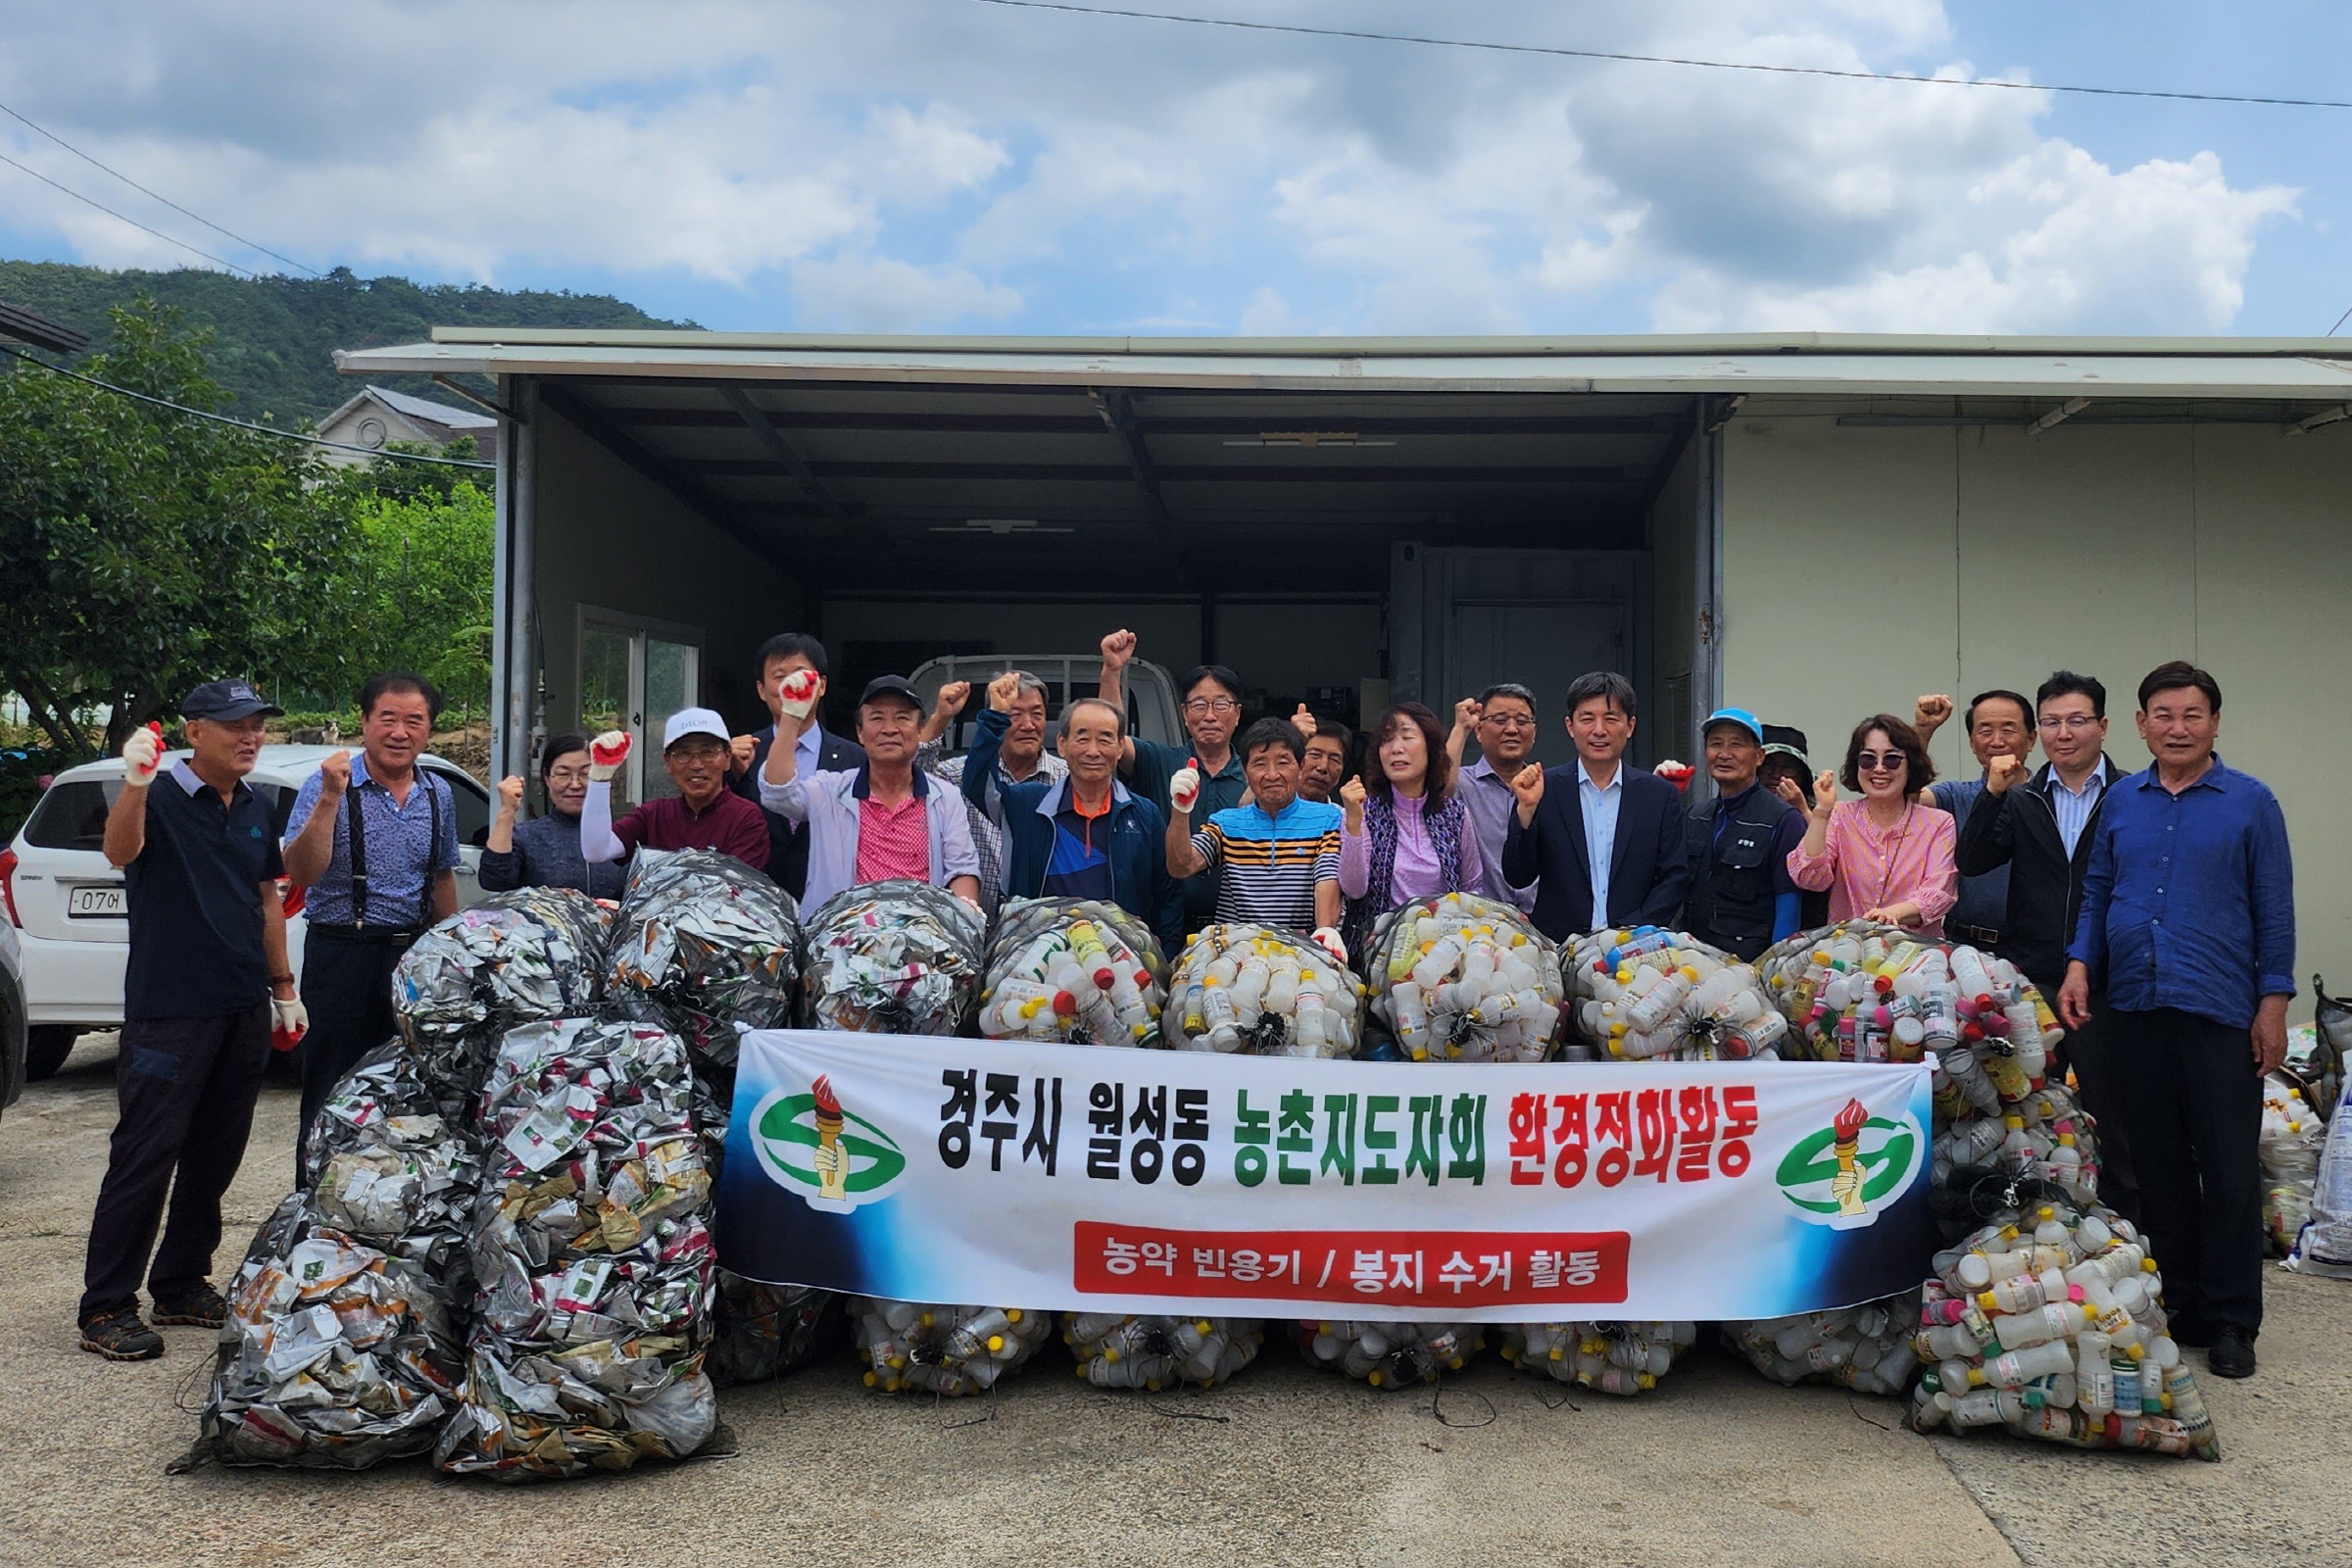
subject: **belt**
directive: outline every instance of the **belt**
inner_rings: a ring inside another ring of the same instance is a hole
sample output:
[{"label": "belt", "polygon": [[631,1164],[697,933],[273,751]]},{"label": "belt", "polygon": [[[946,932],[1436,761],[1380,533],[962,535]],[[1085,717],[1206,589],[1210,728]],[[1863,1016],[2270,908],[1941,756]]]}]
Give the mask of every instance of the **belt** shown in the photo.
[{"label": "belt", "polygon": [[421,927],[398,927],[365,926],[312,922],[307,926],[306,939],[355,945],[406,947],[413,944],[422,933]]},{"label": "belt", "polygon": [[1996,929],[1946,921],[1945,936],[1947,941],[1959,942],[1982,949],[1989,949],[1997,946],[2001,940],[2001,933]]}]

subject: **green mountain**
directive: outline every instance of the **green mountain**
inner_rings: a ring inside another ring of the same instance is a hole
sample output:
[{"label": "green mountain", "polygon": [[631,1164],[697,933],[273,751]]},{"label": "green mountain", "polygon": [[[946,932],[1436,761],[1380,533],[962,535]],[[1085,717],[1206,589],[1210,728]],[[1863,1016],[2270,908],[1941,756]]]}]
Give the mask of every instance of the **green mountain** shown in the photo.
[{"label": "green mountain", "polygon": [[[249,279],[215,270],[119,271],[58,263],[0,261],[0,299],[86,331],[98,346],[109,337],[108,309],[144,296],[182,310],[185,327],[210,327],[215,335],[209,358],[213,375],[236,397],[228,412],[250,419],[269,415],[283,427],[319,419],[359,390],[359,383],[336,374],[330,351],[425,340],[433,324],[648,329],[695,326],[655,318],[612,296],[444,284],[421,285],[401,277],[362,278],[342,268],[323,278],[270,276]],[[422,376],[399,376],[380,383],[420,396],[454,402],[451,394]]]}]

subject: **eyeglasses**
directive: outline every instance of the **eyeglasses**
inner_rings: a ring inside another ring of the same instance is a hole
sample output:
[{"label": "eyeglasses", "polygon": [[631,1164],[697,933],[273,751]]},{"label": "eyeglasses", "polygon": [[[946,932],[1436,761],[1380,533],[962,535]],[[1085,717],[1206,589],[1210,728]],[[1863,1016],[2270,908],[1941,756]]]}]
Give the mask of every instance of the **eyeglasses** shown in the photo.
[{"label": "eyeglasses", "polygon": [[1230,713],[1237,710],[1240,705],[1232,698],[1220,697],[1211,699],[1201,698],[1188,699],[1183,705],[1183,711],[1198,715]]},{"label": "eyeglasses", "polygon": [[590,777],[588,769],[584,767],[552,769],[546,776],[546,782],[553,787],[587,781]]},{"label": "eyeglasses", "polygon": [[2082,714],[2065,715],[2045,715],[2039,718],[2038,727],[2045,731],[2063,730],[2080,732],[2094,728],[2101,720],[2091,715]]},{"label": "eyeglasses", "polygon": [[1855,763],[1858,771],[1891,771],[1904,767],[1908,760],[1905,754],[1899,751],[1881,754],[1869,752],[1856,753]]},{"label": "eyeglasses", "polygon": [[1537,720],[1531,715],[1481,715],[1480,724],[1503,730],[1534,730],[1537,726]]}]

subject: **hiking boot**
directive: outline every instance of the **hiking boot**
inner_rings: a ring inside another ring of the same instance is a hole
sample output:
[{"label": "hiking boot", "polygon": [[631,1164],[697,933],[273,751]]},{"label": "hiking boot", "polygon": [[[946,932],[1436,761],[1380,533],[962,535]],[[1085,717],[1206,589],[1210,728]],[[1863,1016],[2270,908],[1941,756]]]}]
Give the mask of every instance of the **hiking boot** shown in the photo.
[{"label": "hiking boot", "polygon": [[164,1354],[163,1339],[141,1319],[133,1305],[99,1315],[80,1324],[80,1348],[112,1360],[133,1361],[157,1358]]},{"label": "hiking boot", "polygon": [[2258,1368],[2252,1334],[2237,1325],[2223,1325],[2217,1329],[2207,1355],[2208,1369],[2217,1376],[2233,1379],[2249,1378]]},{"label": "hiking boot", "polygon": [[154,1298],[150,1320],[158,1326],[192,1326],[217,1330],[224,1324],[227,1314],[227,1305],[222,1297],[207,1282],[199,1282],[196,1286],[174,1294],[168,1298],[160,1296]]}]

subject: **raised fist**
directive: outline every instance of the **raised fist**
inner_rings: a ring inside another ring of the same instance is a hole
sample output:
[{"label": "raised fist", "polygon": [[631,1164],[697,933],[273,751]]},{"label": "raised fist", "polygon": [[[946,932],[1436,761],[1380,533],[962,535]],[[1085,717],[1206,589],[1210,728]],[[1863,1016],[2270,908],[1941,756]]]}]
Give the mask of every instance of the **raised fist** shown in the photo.
[{"label": "raised fist", "polygon": [[2009,753],[1996,753],[1987,763],[1986,788],[1989,793],[2000,795],[2026,775],[2028,765],[2023,759]]},{"label": "raised fist", "polygon": [[1921,696],[1915,700],[1913,721],[1915,727],[1925,735],[1938,729],[1953,715],[1954,704],[1948,695],[1931,694]]},{"label": "raised fist", "polygon": [[1520,806],[1530,812],[1543,802],[1545,791],[1545,779],[1543,765],[1530,761],[1509,778],[1509,786]]},{"label": "raised fist", "polygon": [[1305,740],[1312,741],[1316,736],[1319,722],[1317,717],[1305,704],[1299,703],[1290,721]]},{"label": "raised fist", "polygon": [[595,737],[590,744],[590,777],[592,782],[610,782],[629,756],[632,744],[628,733],[618,730],[608,730]]},{"label": "raised fist", "polygon": [[784,714],[796,720],[805,719],[813,709],[822,679],[814,669],[804,667],[785,677],[779,686],[779,707]]},{"label": "raised fist", "polygon": [[1339,792],[1340,801],[1347,812],[1348,821],[1351,826],[1357,823],[1367,797],[1367,792],[1361,777],[1350,777],[1341,785]]},{"label": "raised fist", "polygon": [[968,702],[971,690],[971,682],[959,680],[944,683],[938,690],[935,701],[935,712],[951,718],[959,714]]},{"label": "raised fist", "polygon": [[1457,702],[1454,708],[1454,725],[1456,729],[1466,732],[1473,729],[1483,714],[1483,705],[1477,698],[1466,698]]},{"label": "raised fist", "polygon": [[730,770],[739,772],[749,768],[757,753],[759,737],[747,734],[732,737],[730,741]]},{"label": "raised fist", "polygon": [[1198,801],[1201,787],[1201,779],[1197,759],[1188,758],[1187,764],[1170,777],[1169,791],[1171,805],[1175,811],[1189,814]]},{"label": "raised fist", "polygon": [[160,767],[163,749],[160,723],[151,722],[130,735],[124,743],[122,754],[124,763],[126,784],[134,788],[144,788],[151,784]]},{"label": "raised fist", "polygon": [[339,800],[349,785],[351,773],[351,754],[349,750],[340,750],[325,758],[320,765],[321,798],[329,802]]},{"label": "raised fist", "polygon": [[1018,671],[1005,671],[993,678],[987,687],[987,700],[992,710],[1009,712],[1020,689],[1020,676]]},{"label": "raised fist", "polygon": [[1101,641],[1100,648],[1103,665],[1114,670],[1121,669],[1130,662],[1136,651],[1138,638],[1134,632],[1122,628],[1105,635]]},{"label": "raised fist", "polygon": [[522,804],[525,791],[525,781],[521,776],[511,775],[501,779],[498,788],[501,814],[511,815],[518,811]]},{"label": "raised fist", "polygon": [[1837,797],[1838,779],[1835,771],[1825,770],[1818,774],[1815,783],[1815,801],[1812,808],[1813,814],[1827,820],[1833,811]]}]

